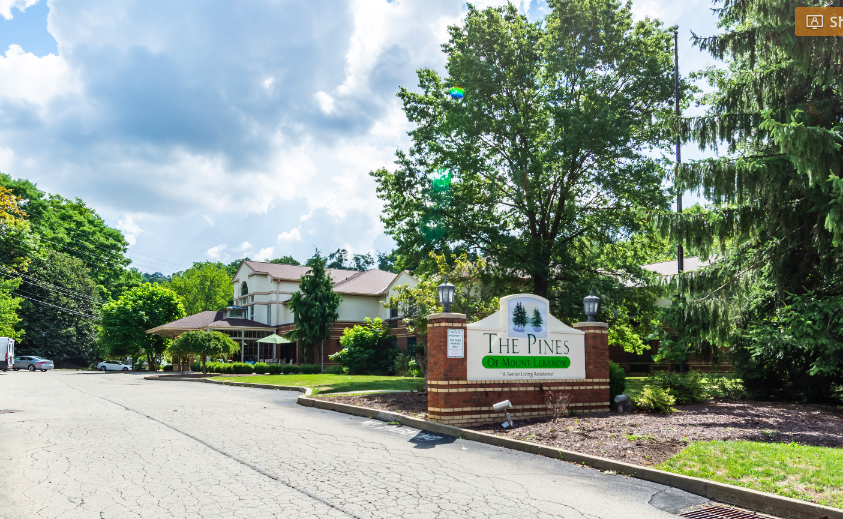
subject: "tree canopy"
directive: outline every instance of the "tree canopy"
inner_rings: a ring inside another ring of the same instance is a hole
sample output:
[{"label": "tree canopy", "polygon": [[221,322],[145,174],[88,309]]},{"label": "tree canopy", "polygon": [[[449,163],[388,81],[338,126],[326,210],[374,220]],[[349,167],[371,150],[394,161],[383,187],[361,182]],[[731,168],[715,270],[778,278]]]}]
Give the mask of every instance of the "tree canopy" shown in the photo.
[{"label": "tree canopy", "polygon": [[295,316],[296,328],[284,336],[288,339],[298,341],[308,363],[315,363],[315,346],[322,341],[330,337],[330,330],[332,325],[339,317],[337,310],[341,301],[341,296],[333,290],[332,281],[326,270],[326,259],[321,256],[317,250],[314,255],[307,263],[312,268],[300,279],[299,290],[291,295],[290,307]]},{"label": "tree canopy", "polygon": [[830,398],[833,386],[843,384],[843,342],[838,309],[843,289],[843,258],[840,246],[843,235],[843,180],[840,176],[843,133],[843,62],[840,38],[795,37],[793,9],[806,3],[752,0],[726,3],[717,12],[723,33],[708,37],[694,37],[695,45],[725,62],[725,67],[708,69],[701,74],[715,89],[700,99],[708,107],[705,116],[685,119],[673,125],[684,139],[696,141],[701,148],[723,148],[720,157],[685,164],[679,172],[679,188],[698,190],[713,204],[701,214],[672,214],[661,218],[662,230],[682,242],[699,247],[703,253],[717,255],[710,267],[671,279],[668,289],[687,297],[675,314],[678,339],[664,345],[690,350],[729,345],[735,366],[748,389],[757,396],[817,399]]},{"label": "tree canopy", "polygon": [[192,315],[204,311],[211,310],[215,311],[220,310],[233,303],[233,287],[231,278],[222,264],[209,262],[196,262],[191,268],[183,272],[175,273],[169,282],[164,284],[181,297],[183,304],[188,315]]},{"label": "tree canopy", "polygon": [[162,325],[185,316],[185,311],[180,298],[175,292],[158,284],[147,283],[131,289],[122,294],[118,300],[104,304],[102,311],[102,325],[100,331],[100,339],[111,355],[118,356],[145,357],[151,369],[156,369],[161,357],[171,340],[155,334],[147,334],[146,330]]},{"label": "tree canopy", "polygon": [[[469,251],[487,259],[493,269],[517,279],[529,278],[533,293],[553,299],[555,294],[572,294],[581,301],[583,271],[596,277],[603,248],[649,231],[643,210],[667,209],[668,201],[663,164],[646,156],[647,149],[669,145],[669,132],[658,122],[669,115],[673,93],[672,34],[651,18],[633,22],[629,6],[613,0],[551,0],[551,12],[543,21],[531,23],[512,6],[479,10],[470,5],[464,24],[449,27],[449,40],[443,47],[447,60],[445,77],[430,69],[418,70],[420,93],[400,88],[405,115],[417,126],[409,133],[413,143],[408,151],[397,151],[396,170],[380,169],[372,173],[385,206],[382,218],[388,233],[398,242],[398,253],[406,263],[424,259],[429,252]],[[577,313],[573,300],[556,301],[557,313]],[[455,84],[466,90],[463,99],[455,100],[447,94]]]}]

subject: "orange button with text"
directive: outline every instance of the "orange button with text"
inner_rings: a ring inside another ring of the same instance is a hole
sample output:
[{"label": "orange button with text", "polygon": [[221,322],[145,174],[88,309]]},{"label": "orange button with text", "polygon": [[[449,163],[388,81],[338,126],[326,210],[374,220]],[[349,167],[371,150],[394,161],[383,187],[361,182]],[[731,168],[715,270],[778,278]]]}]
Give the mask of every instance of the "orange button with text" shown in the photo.
[{"label": "orange button with text", "polygon": [[796,36],[843,36],[843,7],[797,7],[795,10],[795,32]]}]

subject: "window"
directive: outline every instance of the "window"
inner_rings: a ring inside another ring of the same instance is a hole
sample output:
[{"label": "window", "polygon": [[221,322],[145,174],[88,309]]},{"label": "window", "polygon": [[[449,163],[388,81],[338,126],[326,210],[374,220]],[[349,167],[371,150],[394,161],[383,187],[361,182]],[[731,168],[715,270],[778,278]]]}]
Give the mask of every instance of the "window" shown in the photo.
[{"label": "window", "polygon": [[258,362],[258,343],[253,340],[248,340],[244,341],[243,348],[243,358],[244,362]]},{"label": "window", "polygon": [[398,316],[399,316],[397,307],[392,307],[394,308],[390,308],[390,319],[398,318]]},{"label": "window", "polygon": [[248,291],[248,286],[246,282],[245,281],[241,283],[240,288],[240,295],[243,296],[247,295],[249,290]]},{"label": "window", "polygon": [[415,357],[416,343],[416,337],[407,337],[407,352],[411,357]]},{"label": "window", "polygon": [[266,324],[271,325],[271,309],[272,305],[267,305],[266,308],[267,309],[266,314]]},{"label": "window", "polygon": [[249,309],[249,318],[250,320],[254,320],[254,310],[255,310],[254,306],[250,306]]}]

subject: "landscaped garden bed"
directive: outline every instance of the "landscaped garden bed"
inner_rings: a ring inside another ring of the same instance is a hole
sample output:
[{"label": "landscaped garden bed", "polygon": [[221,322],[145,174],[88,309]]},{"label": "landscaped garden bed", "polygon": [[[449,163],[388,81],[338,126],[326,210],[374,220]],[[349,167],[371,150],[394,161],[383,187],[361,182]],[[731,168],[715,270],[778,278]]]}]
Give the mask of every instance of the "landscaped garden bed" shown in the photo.
[{"label": "landscaped garden bed", "polygon": [[283,375],[253,375],[229,375],[213,377],[212,380],[286,386],[309,387],[313,389],[313,394],[364,391],[409,391],[418,389],[423,383],[423,379],[408,377],[361,375],[314,374],[310,375],[295,374]]}]

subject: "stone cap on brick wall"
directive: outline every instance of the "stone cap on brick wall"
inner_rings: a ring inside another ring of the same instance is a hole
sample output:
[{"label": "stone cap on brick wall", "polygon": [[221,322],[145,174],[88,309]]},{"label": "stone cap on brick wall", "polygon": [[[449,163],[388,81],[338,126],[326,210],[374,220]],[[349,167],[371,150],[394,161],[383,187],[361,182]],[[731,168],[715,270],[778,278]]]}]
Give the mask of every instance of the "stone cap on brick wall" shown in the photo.
[{"label": "stone cap on brick wall", "polygon": [[428,321],[438,319],[455,319],[466,320],[466,314],[456,313],[446,313],[442,312],[442,313],[431,314],[427,316]]},{"label": "stone cap on brick wall", "polygon": [[579,322],[572,324],[572,327],[576,329],[585,328],[600,328],[607,329],[609,324],[602,322]]}]

